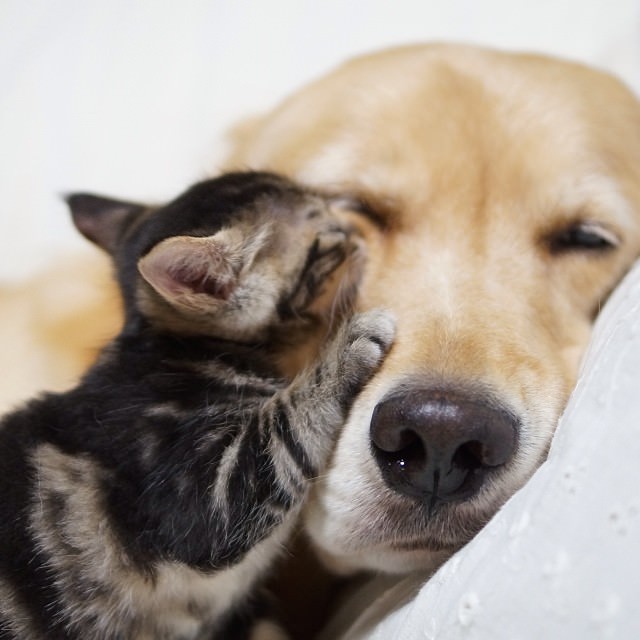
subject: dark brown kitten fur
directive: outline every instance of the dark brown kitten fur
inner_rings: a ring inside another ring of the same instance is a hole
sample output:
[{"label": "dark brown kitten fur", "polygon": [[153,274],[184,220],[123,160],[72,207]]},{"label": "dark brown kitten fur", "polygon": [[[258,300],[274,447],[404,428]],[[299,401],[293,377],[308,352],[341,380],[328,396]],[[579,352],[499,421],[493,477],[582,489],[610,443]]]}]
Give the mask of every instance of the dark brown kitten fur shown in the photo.
[{"label": "dark brown kitten fur", "polygon": [[171,639],[240,637],[236,623],[249,604],[255,588],[286,540],[305,496],[310,479],[321,472],[354,396],[377,368],[392,342],[393,323],[382,311],[357,315],[336,331],[317,363],[290,382],[282,381],[274,365],[273,343],[298,339],[317,313],[328,312],[337,297],[348,298],[357,283],[357,241],[332,213],[324,199],[272,174],[239,173],[200,183],[166,206],[155,209],[84,195],[69,198],[75,221],[83,233],[112,254],[126,309],[125,327],[75,389],[65,394],[46,394],[4,419],[0,426],[0,639]]}]

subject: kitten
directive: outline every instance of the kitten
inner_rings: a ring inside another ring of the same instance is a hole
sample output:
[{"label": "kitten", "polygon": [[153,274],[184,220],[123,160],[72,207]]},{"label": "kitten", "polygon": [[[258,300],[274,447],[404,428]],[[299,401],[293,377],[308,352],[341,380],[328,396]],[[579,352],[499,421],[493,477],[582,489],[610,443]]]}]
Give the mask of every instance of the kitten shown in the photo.
[{"label": "kitten", "polygon": [[74,390],[61,394],[46,394],[4,418],[0,426],[0,639],[187,639],[240,637],[236,624],[253,591],[287,540],[312,478],[323,471],[336,434],[355,395],[379,366],[395,333],[391,318],[383,311],[359,314],[341,325],[315,363],[288,383],[278,376],[276,345],[295,346],[319,317],[334,312],[335,304],[348,308],[358,283],[359,239],[334,214],[324,198],[270,173],[235,173],[197,184],[170,204],[155,209],[84,194],[68,198],[76,227],[112,255],[125,306],[125,326]]}]

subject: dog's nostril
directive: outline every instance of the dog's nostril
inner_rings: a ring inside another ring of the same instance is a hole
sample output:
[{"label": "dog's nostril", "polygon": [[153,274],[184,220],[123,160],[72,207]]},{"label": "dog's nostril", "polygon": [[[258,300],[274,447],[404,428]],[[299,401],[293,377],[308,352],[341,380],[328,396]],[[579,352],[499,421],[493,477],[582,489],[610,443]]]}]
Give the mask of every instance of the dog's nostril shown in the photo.
[{"label": "dog's nostril", "polygon": [[439,502],[465,499],[476,492],[490,469],[507,463],[515,451],[517,435],[517,421],[510,413],[489,403],[452,391],[436,391],[427,389],[391,396],[376,406],[372,417],[370,434],[373,452],[385,480],[390,487],[401,493],[422,499],[432,506]]},{"label": "dog's nostril", "polygon": [[418,469],[423,467],[426,462],[426,452],[423,444],[420,438],[412,430],[404,429],[401,432],[396,445],[390,447],[388,444],[385,448],[378,447],[374,442],[373,446],[377,449],[378,458],[382,461],[389,467],[398,466],[401,470]]},{"label": "dog's nostril", "polygon": [[454,453],[452,460],[452,465],[461,468],[472,469],[477,468],[483,465],[483,447],[481,442],[477,441],[470,441],[459,446]]}]

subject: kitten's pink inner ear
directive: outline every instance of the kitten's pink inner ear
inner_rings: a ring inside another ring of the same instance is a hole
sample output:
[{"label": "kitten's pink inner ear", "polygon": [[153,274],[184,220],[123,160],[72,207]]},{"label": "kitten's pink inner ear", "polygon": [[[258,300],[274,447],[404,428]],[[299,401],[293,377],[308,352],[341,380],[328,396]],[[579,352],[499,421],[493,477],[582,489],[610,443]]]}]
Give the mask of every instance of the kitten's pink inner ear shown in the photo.
[{"label": "kitten's pink inner ear", "polygon": [[206,296],[222,301],[227,300],[235,287],[237,279],[225,246],[214,238],[194,238],[185,236],[170,238],[160,243],[138,262],[138,269],[147,282],[161,295],[171,302],[184,303],[187,298]]}]

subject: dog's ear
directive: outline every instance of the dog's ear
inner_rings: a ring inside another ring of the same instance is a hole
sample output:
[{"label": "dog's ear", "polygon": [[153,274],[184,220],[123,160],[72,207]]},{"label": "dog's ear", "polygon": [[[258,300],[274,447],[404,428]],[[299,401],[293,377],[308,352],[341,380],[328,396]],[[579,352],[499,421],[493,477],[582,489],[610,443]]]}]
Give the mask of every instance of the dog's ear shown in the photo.
[{"label": "dog's ear", "polygon": [[121,201],[101,196],[83,193],[76,193],[65,196],[65,199],[70,209],[74,225],[85,237],[108,252],[113,253],[122,231],[126,228],[133,218],[145,210],[145,206],[135,203]]},{"label": "dog's ear", "polygon": [[175,306],[204,311],[227,300],[238,282],[239,258],[233,245],[228,242],[226,231],[221,231],[213,236],[207,237],[178,236],[169,238],[156,245],[149,253],[139,260],[138,268],[142,276],[162,297]]}]

